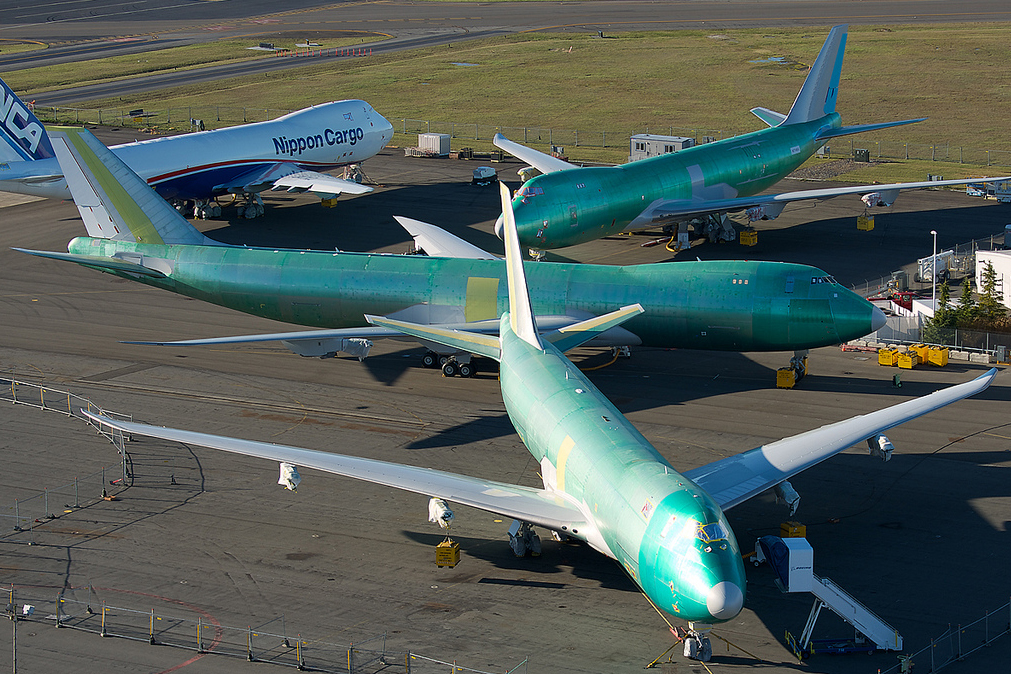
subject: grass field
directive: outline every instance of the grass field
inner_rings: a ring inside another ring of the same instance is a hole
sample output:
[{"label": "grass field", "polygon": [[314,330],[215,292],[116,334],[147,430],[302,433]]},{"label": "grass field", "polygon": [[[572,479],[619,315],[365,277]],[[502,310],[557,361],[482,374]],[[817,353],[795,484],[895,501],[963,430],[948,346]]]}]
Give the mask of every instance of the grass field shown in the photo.
[{"label": "grass field", "polygon": [[[732,135],[764,127],[748,110],[757,105],[787,112],[827,33],[827,29],[779,28],[730,31],[633,32],[609,34],[604,40],[594,35],[528,33],[361,59],[332,59],[296,70],[241,78],[88,104],[152,108],[171,106],[255,106],[274,109],[296,109],[327,100],[362,97],[390,119],[405,118],[488,125],[578,129],[581,134],[621,134],[673,127],[716,129]],[[859,136],[864,146],[880,141],[1011,151],[1011,139],[1003,128],[1011,112],[1009,24],[956,24],[850,28],[838,108],[847,125],[928,116],[921,124]],[[139,57],[89,62],[65,70],[57,77],[24,71],[9,74],[14,89],[70,85],[93,77],[144,71],[136,61],[161,59],[157,52]],[[165,59],[182,54],[187,61],[246,57],[241,45],[215,44],[213,52],[166,50]],[[620,161],[627,151],[580,148],[583,160]]]}]

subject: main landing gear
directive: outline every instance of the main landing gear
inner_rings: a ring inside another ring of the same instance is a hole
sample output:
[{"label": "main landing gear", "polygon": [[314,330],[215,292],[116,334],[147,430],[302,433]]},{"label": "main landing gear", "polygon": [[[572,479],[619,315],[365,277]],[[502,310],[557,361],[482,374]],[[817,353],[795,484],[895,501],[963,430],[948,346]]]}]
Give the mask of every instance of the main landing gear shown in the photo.
[{"label": "main landing gear", "polygon": [[438,367],[442,369],[443,376],[447,377],[460,376],[466,378],[472,377],[477,372],[476,361],[472,360],[470,354],[455,354],[449,355],[439,354],[433,351],[428,351],[422,357],[422,365],[426,368],[434,368]]}]

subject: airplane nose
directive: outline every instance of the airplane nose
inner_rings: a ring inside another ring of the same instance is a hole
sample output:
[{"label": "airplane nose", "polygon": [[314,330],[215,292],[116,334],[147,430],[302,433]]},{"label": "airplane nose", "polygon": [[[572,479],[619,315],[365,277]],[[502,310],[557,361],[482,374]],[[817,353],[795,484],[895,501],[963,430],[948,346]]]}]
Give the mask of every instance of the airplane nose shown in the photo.
[{"label": "airplane nose", "polygon": [[876,306],[873,307],[871,319],[872,332],[875,332],[886,325],[887,319],[883,311]]},{"label": "airplane nose", "polygon": [[503,239],[503,233],[504,219],[501,214],[496,221],[494,228],[494,233],[499,239]]},{"label": "airplane nose", "polygon": [[729,620],[738,615],[743,607],[744,596],[742,590],[734,583],[727,581],[723,581],[712,587],[707,596],[706,601],[707,609],[712,616],[719,620]]}]

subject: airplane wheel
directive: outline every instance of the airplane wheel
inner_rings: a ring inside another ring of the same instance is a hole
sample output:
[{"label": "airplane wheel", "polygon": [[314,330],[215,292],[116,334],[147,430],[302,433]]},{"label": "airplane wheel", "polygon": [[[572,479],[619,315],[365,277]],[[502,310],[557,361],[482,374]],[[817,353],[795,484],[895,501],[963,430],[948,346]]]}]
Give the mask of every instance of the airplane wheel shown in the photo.
[{"label": "airplane wheel", "polygon": [[466,378],[470,377],[474,374],[474,370],[471,364],[459,364],[459,372],[460,376]]},{"label": "airplane wheel", "polygon": [[449,363],[449,356],[442,355],[444,356],[438,356],[438,362],[440,366],[444,366],[448,361]]},{"label": "airplane wheel", "polygon": [[428,352],[423,355],[421,360],[423,367],[428,368],[434,368],[438,362],[438,358],[436,354],[432,352]]},{"label": "airplane wheel", "polygon": [[451,361],[447,361],[442,367],[443,376],[447,377],[451,377],[455,376],[458,372],[458,368],[457,364]]}]

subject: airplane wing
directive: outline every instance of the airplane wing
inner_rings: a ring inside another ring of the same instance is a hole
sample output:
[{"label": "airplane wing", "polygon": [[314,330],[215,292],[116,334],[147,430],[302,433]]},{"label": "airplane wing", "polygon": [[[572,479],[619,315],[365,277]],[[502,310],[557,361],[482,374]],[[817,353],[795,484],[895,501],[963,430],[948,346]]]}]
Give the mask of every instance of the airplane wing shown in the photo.
[{"label": "airplane wing", "polygon": [[547,173],[578,168],[572,164],[552,156],[511,141],[501,134],[497,133],[494,137],[493,144],[503,150],[536,168],[542,173]]},{"label": "airplane wing", "polygon": [[[124,344],[159,346],[208,346],[279,341],[287,348],[297,354],[309,357],[331,356],[339,351],[362,357],[363,347],[361,340],[384,339],[394,339],[402,341],[419,341],[398,330],[376,325],[360,327],[310,330],[169,341],[123,341]],[[562,340],[569,334],[565,329],[583,321],[585,316],[553,315],[536,316],[538,328],[549,341]],[[595,336],[595,346],[638,346],[642,340],[633,333],[619,326],[614,326]],[[427,324],[445,330],[461,330],[486,335],[498,335],[499,322],[496,318],[482,321]],[[45,253],[46,258],[68,254]],[[72,261],[88,264],[85,260],[73,259]],[[385,318],[396,318],[399,312]],[[141,272],[132,268],[125,270]],[[38,254],[33,251],[23,251]]]},{"label": "airplane wing", "polygon": [[331,198],[341,193],[361,194],[373,191],[373,188],[327,174],[303,169],[292,163],[286,162],[278,162],[263,169],[257,169],[238,176],[231,181],[214,186],[213,191],[219,193],[259,192],[267,189],[276,190],[285,189],[291,192],[312,192],[324,198]]},{"label": "airplane wing", "polygon": [[363,194],[373,191],[372,187],[315,171],[303,170],[280,178],[273,183],[271,190],[278,190],[285,189],[289,192],[311,192],[325,198],[332,198],[342,193],[349,194]]},{"label": "airplane wing", "polygon": [[246,440],[117,420],[82,410],[83,414],[100,426],[116,428],[127,434],[151,437],[292,464],[400,489],[473,507],[557,531],[579,529],[586,520],[577,507],[554,492],[467,476],[431,469],[257,441]]},{"label": "airplane wing", "polygon": [[660,201],[652,205],[630,224],[629,229],[649,226],[659,221],[684,219],[722,212],[733,212],[756,208],[762,209],[756,215],[773,219],[779,215],[787,204],[800,201],[824,199],[851,194],[875,195],[868,205],[891,205],[900,191],[950,185],[962,185],[971,183],[1010,180],[1006,177],[982,178],[855,186],[795,191],[776,194],[724,199],[684,199]]},{"label": "airplane wing", "polygon": [[882,433],[886,430],[944,406],[986,390],[998,372],[994,367],[976,379],[877,411],[832,424],[775,442],[684,472],[686,476],[708,492],[722,508],[729,509],[771,488],[794,475],[854,445]]},{"label": "airplane wing", "polygon": [[436,226],[425,222],[401,216],[394,216],[395,220],[413,237],[416,247],[425,251],[431,257],[446,257],[472,259],[499,259],[499,258]]}]

